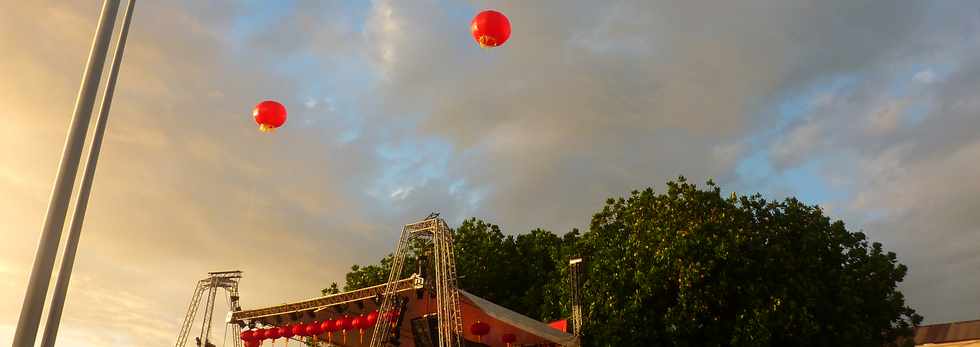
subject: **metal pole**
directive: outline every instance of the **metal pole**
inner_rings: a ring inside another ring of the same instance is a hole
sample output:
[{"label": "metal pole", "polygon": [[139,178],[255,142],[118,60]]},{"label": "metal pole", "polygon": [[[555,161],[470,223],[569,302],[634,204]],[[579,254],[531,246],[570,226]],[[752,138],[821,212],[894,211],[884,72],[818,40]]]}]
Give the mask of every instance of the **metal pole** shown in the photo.
[{"label": "metal pole", "polygon": [[105,61],[107,51],[120,0],[106,0],[101,11],[100,18],[75,105],[71,123],[64,147],[62,156],[42,230],[12,345],[16,347],[33,347],[35,341],[60,239],[84,141],[91,117],[92,110]]},{"label": "metal pole", "polygon": [[106,84],[100,109],[81,184],[76,199],[73,217],[69,225],[69,233],[68,238],[44,330],[41,343],[41,347],[53,347],[55,343],[63,310],[65,299],[71,276],[81,230],[85,215],[102,143],[107,125],[108,118],[117,78],[121,64],[133,11],[136,0],[129,0],[125,13]]}]

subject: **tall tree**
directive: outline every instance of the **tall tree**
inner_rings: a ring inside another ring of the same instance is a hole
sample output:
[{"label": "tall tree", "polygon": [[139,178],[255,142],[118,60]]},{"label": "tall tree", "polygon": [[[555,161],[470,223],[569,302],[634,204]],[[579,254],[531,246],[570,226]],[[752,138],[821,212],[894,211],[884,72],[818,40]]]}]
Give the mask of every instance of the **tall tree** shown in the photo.
[{"label": "tall tree", "polygon": [[[681,179],[667,184],[667,192],[659,194],[650,189],[632,192],[628,197],[608,200],[606,206],[594,216],[589,230],[581,235],[576,229],[562,237],[541,229],[514,236],[503,234],[498,226],[476,219],[467,220],[454,230],[456,259],[461,288],[533,318],[546,321],[569,317],[568,258],[579,255],[586,259],[583,299],[586,315],[583,344],[590,346],[886,346],[911,335],[912,327],[923,319],[906,305],[896,285],[903,280],[908,269],[878,243],[870,243],[862,232],[849,232],[841,221],[831,221],[819,207],[807,205],[793,198],[769,202],[758,195],[722,197],[719,187],[709,181],[705,190]],[[390,255],[376,265],[354,266],[347,276],[344,291],[385,283],[391,264]],[[414,245],[406,263],[413,264],[426,245]],[[406,264],[405,277],[416,267]],[[324,293],[339,290],[336,283]]]},{"label": "tall tree", "polygon": [[706,191],[681,179],[669,183],[666,194],[657,194],[651,189],[635,191],[627,198],[611,199],[595,217],[580,246],[588,259],[585,299],[588,303],[585,333],[587,346],[885,346],[911,333],[911,327],[923,319],[907,306],[896,286],[906,275],[906,267],[897,263],[895,253],[884,252],[880,243],[869,243],[862,232],[849,232],[841,221],[830,222],[819,207],[809,206],[791,198],[781,202],[767,201],[758,195],[723,198],[718,187],[709,180]]}]

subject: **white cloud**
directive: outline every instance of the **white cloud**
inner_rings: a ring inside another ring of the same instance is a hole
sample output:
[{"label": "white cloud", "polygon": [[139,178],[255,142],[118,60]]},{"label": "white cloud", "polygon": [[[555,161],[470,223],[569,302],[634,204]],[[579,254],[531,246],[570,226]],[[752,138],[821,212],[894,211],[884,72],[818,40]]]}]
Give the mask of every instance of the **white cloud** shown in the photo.
[{"label": "white cloud", "polygon": [[394,200],[403,200],[407,198],[415,189],[415,187],[400,187],[396,189],[389,194],[389,197]]},{"label": "white cloud", "polygon": [[929,84],[934,83],[936,76],[931,68],[927,68],[927,69],[920,71],[914,75],[914,79],[920,83]]},{"label": "white cloud", "polygon": [[304,105],[307,109],[311,109],[315,108],[318,104],[318,102],[317,100],[310,97],[308,97],[304,103]]}]

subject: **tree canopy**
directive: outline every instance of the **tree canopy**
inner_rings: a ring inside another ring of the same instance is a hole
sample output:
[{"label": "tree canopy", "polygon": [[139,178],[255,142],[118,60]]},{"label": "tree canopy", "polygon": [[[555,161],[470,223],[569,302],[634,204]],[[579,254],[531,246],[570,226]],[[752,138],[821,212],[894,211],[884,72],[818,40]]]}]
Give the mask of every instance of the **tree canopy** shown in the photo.
[{"label": "tree canopy", "polygon": [[[581,255],[586,261],[582,297],[585,307],[584,345],[593,346],[887,346],[909,335],[922,318],[906,304],[897,286],[908,272],[893,252],[886,252],[880,243],[868,241],[864,233],[848,231],[842,221],[831,221],[820,208],[789,198],[782,201],[767,201],[758,195],[722,197],[721,189],[710,180],[704,189],[689,183],[683,177],[668,183],[665,194],[648,189],[609,201],[593,218],[588,232],[571,231],[562,237],[540,228],[519,235],[505,235],[498,226],[475,219],[466,220],[454,230],[457,269],[463,289],[536,319],[547,321],[569,317],[568,257]],[[377,284],[387,281],[390,255],[375,265],[353,267],[346,277],[344,291]],[[338,291],[336,283],[324,293]]]}]

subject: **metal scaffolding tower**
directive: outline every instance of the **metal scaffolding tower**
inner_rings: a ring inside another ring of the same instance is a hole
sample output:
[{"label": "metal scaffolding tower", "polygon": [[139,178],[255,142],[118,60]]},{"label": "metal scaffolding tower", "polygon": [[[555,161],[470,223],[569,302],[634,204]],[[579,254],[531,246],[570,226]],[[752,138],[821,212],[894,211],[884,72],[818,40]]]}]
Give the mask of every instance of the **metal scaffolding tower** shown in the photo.
[{"label": "metal scaffolding tower", "polygon": [[[199,345],[206,346],[210,344],[209,336],[211,329],[215,298],[219,288],[223,288],[228,295],[230,310],[234,312],[241,309],[239,304],[238,281],[242,276],[242,271],[225,271],[221,272],[209,272],[208,277],[197,283],[191,302],[177,338],[176,347],[181,347],[185,346],[203,296],[206,300],[204,305],[205,309],[202,316],[201,334],[197,340]],[[230,324],[229,326],[234,334],[233,343],[235,347],[241,347],[241,341],[238,337],[241,328],[236,324]]]},{"label": "metal scaffolding tower", "polygon": [[583,259],[581,258],[572,258],[569,262],[569,274],[571,289],[571,298],[572,302],[571,306],[572,312],[572,332],[574,336],[579,337],[581,336],[581,328],[583,324],[583,316],[581,298],[581,287]]},{"label": "metal scaffolding tower", "polygon": [[[463,342],[462,333],[462,321],[460,308],[452,233],[445,221],[435,213],[423,220],[415,223],[409,224],[404,227],[394,255],[388,282],[382,295],[382,303],[379,310],[384,318],[390,312],[395,312],[397,300],[395,284],[400,280],[409,246],[412,241],[421,238],[430,238],[434,252],[439,347],[461,347]],[[388,319],[379,319],[378,326],[373,332],[370,347],[380,347],[388,343],[392,325]]]}]

